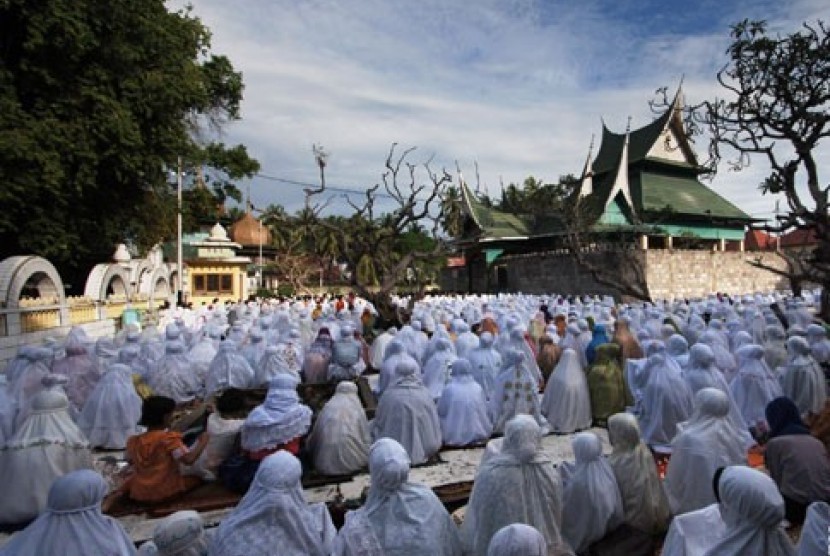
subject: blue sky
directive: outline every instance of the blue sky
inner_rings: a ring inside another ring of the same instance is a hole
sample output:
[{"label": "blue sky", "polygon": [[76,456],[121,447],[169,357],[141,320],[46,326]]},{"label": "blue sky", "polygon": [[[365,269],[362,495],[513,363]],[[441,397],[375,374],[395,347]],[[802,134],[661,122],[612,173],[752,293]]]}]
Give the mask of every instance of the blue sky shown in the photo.
[{"label": "blue sky", "polygon": [[[791,33],[804,21],[826,16],[826,0],[642,0],[239,0],[193,0],[194,11],[213,32],[213,51],[228,55],[244,76],[246,86],[242,120],[227,127],[221,140],[231,143],[243,142],[262,165],[262,174],[302,182],[316,182],[317,172],[311,145],[322,144],[330,153],[326,177],[331,185],[360,190],[377,183],[391,142],[418,147],[414,162],[434,156],[433,166],[454,170],[457,160],[468,182],[473,181],[477,161],[482,187],[496,196],[500,183],[520,182],[530,174],[550,182],[565,173],[580,173],[592,135],[601,136],[601,117],[612,130],[623,131],[629,115],[635,128],[654,118],[647,105],[658,87],[676,88],[683,75],[685,95],[690,103],[718,94],[715,72],[724,64],[730,24],[745,18],[768,20],[773,29]],[[776,200],[756,191],[765,169],[762,160],[740,174],[722,170],[711,186],[754,217],[770,217]],[[255,206],[279,203],[291,211],[302,205],[302,187],[256,177],[249,184]],[[703,157],[706,143],[699,139],[696,150]]]}]

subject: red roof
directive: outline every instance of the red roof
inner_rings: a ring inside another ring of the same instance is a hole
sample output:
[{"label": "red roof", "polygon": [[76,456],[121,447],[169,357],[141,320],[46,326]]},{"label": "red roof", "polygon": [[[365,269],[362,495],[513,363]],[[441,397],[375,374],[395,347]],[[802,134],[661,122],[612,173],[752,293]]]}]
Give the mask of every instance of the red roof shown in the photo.
[{"label": "red roof", "polygon": [[781,236],[781,248],[807,246],[814,245],[818,243],[815,233],[813,229],[798,229]]},{"label": "red roof", "polygon": [[745,235],[745,250],[749,251],[768,250],[776,249],[776,238],[767,233],[760,230],[748,230]]}]

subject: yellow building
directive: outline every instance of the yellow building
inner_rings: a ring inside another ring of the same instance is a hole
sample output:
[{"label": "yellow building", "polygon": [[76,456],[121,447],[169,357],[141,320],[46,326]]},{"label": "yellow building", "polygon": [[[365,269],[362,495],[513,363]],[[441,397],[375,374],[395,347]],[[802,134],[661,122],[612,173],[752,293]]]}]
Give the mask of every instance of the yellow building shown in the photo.
[{"label": "yellow building", "polygon": [[185,288],[187,300],[197,307],[203,303],[210,304],[217,298],[222,302],[229,300],[234,301],[247,299],[249,292],[247,269],[252,262],[250,258],[238,255],[241,245],[232,241],[223,227],[217,223],[212,228],[207,238],[189,238],[185,252],[186,277]]}]

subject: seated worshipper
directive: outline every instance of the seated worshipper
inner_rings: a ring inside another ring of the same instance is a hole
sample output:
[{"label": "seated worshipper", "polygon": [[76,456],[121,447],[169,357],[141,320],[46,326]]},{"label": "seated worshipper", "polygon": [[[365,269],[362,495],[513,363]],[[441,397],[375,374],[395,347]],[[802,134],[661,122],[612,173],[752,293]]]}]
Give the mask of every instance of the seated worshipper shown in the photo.
[{"label": "seated worshipper", "polygon": [[191,368],[191,364],[186,354],[184,344],[180,341],[173,341],[166,344],[164,348],[164,355],[154,364],[151,374],[149,384],[156,395],[173,399],[177,405],[190,402],[203,393],[203,385]]},{"label": "seated worshipper", "polygon": [[611,531],[623,523],[624,517],[623,503],[614,473],[608,462],[602,456],[602,445],[598,436],[592,432],[583,432],[575,435],[572,440],[575,461],[572,467],[568,465],[567,477],[564,481],[563,504],[562,535],[576,553],[581,554]]},{"label": "seated worshipper", "polygon": [[493,393],[489,401],[489,411],[494,427],[494,432],[502,432],[507,422],[517,415],[523,414],[531,415],[546,434],[549,429],[549,424],[542,414],[539,396],[536,389],[537,383],[532,373],[527,367],[524,353],[518,350],[509,349],[504,356],[504,366],[495,381]]},{"label": "seated worshipper", "polygon": [[[403,343],[396,339],[391,342],[386,350],[386,355],[380,370],[378,386],[378,396],[382,395],[387,388],[395,381],[396,375],[396,370],[399,363],[406,361],[413,363],[421,369],[416,360],[407,352]],[[420,370],[417,372],[420,376]]]},{"label": "seated worshipper", "polygon": [[349,325],[341,327],[340,333],[340,339],[335,342],[332,347],[332,356],[328,371],[328,380],[334,382],[338,382],[342,380],[352,380],[360,376],[366,369],[366,364],[363,358],[363,347],[361,343],[354,338],[354,328]]},{"label": "seated worshipper", "polygon": [[131,465],[132,473],[121,488],[131,499],[141,502],[157,502],[169,499],[192,489],[201,484],[201,480],[193,476],[186,476],[181,473],[180,464],[191,465],[196,462],[209,441],[209,433],[203,433],[191,450],[182,442],[182,434],[167,430],[172,420],[176,404],[173,399],[161,396],[151,396],[143,401],[140,425],[147,428],[147,432],[128,438],[125,458]]},{"label": "seated worshipper", "polygon": [[152,541],[145,542],[138,551],[138,556],[208,556],[208,538],[204,531],[204,521],[197,511],[185,510],[176,512],[162,519],[155,528]]},{"label": "seated worshipper", "polygon": [[297,383],[301,383],[301,377],[299,373],[291,370],[289,363],[286,360],[286,355],[290,355],[292,351],[286,350],[280,346],[268,346],[265,350],[264,354],[255,368],[255,373],[253,383],[257,387],[267,387],[273,378],[279,375],[287,375],[292,377]]},{"label": "seated worshipper", "polygon": [[782,397],[774,400],[767,406],[766,415],[769,426],[769,440],[765,447],[765,464],[770,476],[778,486],[786,504],[786,519],[793,524],[803,523],[808,505],[814,501],[830,501],[830,459],[823,443],[809,434],[809,430],[801,420],[797,406],[788,398]]},{"label": "seated worshipper", "polygon": [[541,388],[543,379],[542,374],[536,362],[537,355],[535,346],[531,347],[527,339],[527,333],[522,327],[518,326],[511,330],[507,344],[505,349],[502,353],[503,358],[506,357],[506,352],[511,349],[520,350],[524,355],[525,365],[531,374],[536,384],[535,390],[537,391]]},{"label": "seated worshipper", "polygon": [[310,431],[312,412],[309,407],[301,403],[297,390],[298,382],[290,375],[277,375],[270,383],[265,401],[251,411],[241,427],[241,448],[246,451],[248,458],[254,461],[261,461],[267,456],[279,450],[285,450],[297,456],[300,452],[302,438]]},{"label": "seated worshipper", "polygon": [[824,556],[830,552],[830,541],[828,533],[830,530],[830,506],[825,502],[814,502],[808,507],[805,522],[800,534],[797,556]]},{"label": "seated worshipper", "polygon": [[303,378],[305,383],[314,384],[327,382],[328,372],[328,368],[330,364],[332,355],[332,340],[328,328],[321,328],[318,333],[317,337],[313,342],[305,354],[303,362]]},{"label": "seated worshipper", "polygon": [[758,430],[767,430],[768,426],[765,418],[765,409],[771,401],[783,395],[780,383],[767,365],[764,358],[764,349],[760,345],[748,344],[738,349],[736,353],[738,364],[738,370],[736,375],[729,386],[732,397],[746,424]]},{"label": "seated worshipper", "polygon": [[43,379],[44,389],[33,398],[30,414],[0,451],[0,476],[2,480],[2,490],[0,496],[0,523],[21,523],[35,518],[46,506],[50,486],[55,479],[73,471],[91,468],[93,464],[90,447],[86,438],[70,417],[69,410],[70,404],[61,384],[66,384],[66,377],[62,375],[49,375]]},{"label": "seated worshipper", "polygon": [[88,439],[91,446],[109,449],[124,449],[128,437],[138,433],[137,424],[140,418],[142,401],[134,388],[131,369],[125,365],[116,363],[109,367],[88,398],[78,419],[77,423]]},{"label": "seated worshipper", "polygon": [[456,526],[444,506],[429,487],[408,481],[410,463],[406,450],[397,442],[388,438],[381,438],[372,445],[369,455],[370,485],[366,501],[360,509],[348,512],[345,517],[345,522],[334,543],[332,556],[383,556],[389,554],[411,555],[460,556],[462,552]]},{"label": "seated worshipper", "polygon": [[199,476],[206,481],[212,481],[216,479],[218,469],[222,462],[233,454],[245,416],[245,399],[242,390],[231,388],[224,391],[215,401],[216,411],[210,413],[207,420],[206,431],[209,437],[207,445],[195,463],[186,469],[186,474]]},{"label": "seated worshipper", "polygon": [[827,396],[826,386],[823,372],[811,354],[809,345],[804,338],[796,336],[788,339],[787,344],[789,359],[781,379],[782,390],[784,395],[790,398],[796,405],[804,418],[819,414],[823,409]]},{"label": "seated worshipper", "polygon": [[12,537],[0,550],[0,556],[63,556],[86,555],[133,556],[137,553],[132,541],[118,521],[102,514],[101,503],[107,492],[107,482],[96,472],[85,469],[70,472],[57,478],[50,483],[44,510],[33,523]]},{"label": "seated worshipper", "polygon": [[16,410],[13,400],[9,395],[7,389],[6,374],[0,374],[0,448],[4,445],[8,439],[10,439],[14,431],[14,421]]},{"label": "seated worshipper", "polygon": [[324,475],[348,475],[363,469],[367,464],[371,437],[365,411],[358,396],[358,390],[355,382],[343,381],[336,386],[335,394],[322,408],[308,437],[307,445],[313,456],[315,470]]},{"label": "seated worshipper", "polygon": [[493,335],[488,332],[483,332],[479,338],[479,347],[474,349],[469,352],[467,358],[470,362],[472,367],[472,375],[482,388],[488,400],[491,398],[494,388],[495,381],[502,366],[502,358],[498,351],[493,347],[494,339]]},{"label": "seated worshipper", "polygon": [[[49,362],[51,358],[51,349],[31,347],[20,350],[23,356],[14,374],[8,374],[9,382],[8,392],[13,408],[12,432],[18,429],[29,415],[34,397],[44,389],[43,379],[50,375]],[[74,406],[70,406],[70,415],[74,415],[76,411]]]},{"label": "seated worshipper", "polygon": [[608,419],[608,437],[613,450],[607,459],[617,481],[623,505],[625,523],[633,528],[648,534],[655,534],[665,531],[670,517],[669,505],[657,469],[652,453],[642,441],[636,417],[628,413],[617,413]]},{"label": "seated worshipper", "polygon": [[206,331],[203,330],[204,335],[188,350],[188,357],[193,373],[197,376],[200,383],[204,383],[206,379],[210,365],[216,355],[218,343],[215,343],[212,338],[206,335]]},{"label": "seated worshipper", "polygon": [[369,361],[372,369],[379,371],[385,358],[386,349],[395,337],[397,330],[395,327],[389,327],[387,330],[375,338],[370,347],[370,357]]},{"label": "seated worshipper", "polygon": [[609,343],[610,341],[607,335],[605,325],[601,324],[596,324],[592,332],[592,338],[586,349],[586,359],[588,366],[592,365],[596,359],[596,351],[599,346]]},{"label": "seated worshipper", "polygon": [[679,431],[672,444],[672,454],[665,477],[664,486],[673,514],[680,514],[700,509],[715,502],[713,491],[709,488],[716,470],[722,466],[747,464],[747,453],[739,431],[735,429],[727,418],[729,407],[729,398],[721,391],[714,388],[703,388],[695,396],[695,411],[690,420],[679,427]]},{"label": "seated worshipper", "polygon": [[731,382],[737,367],[737,362],[735,358],[723,341],[714,330],[706,330],[700,337],[698,342],[709,346],[712,350],[715,357],[715,366],[723,373],[727,383]]},{"label": "seated worshipper", "polygon": [[450,340],[441,338],[438,343],[435,350],[423,366],[422,379],[424,384],[429,390],[433,399],[437,402],[443,392],[445,385],[449,382],[450,370],[452,363],[457,359]]},{"label": "seated worshipper", "polygon": [[781,374],[783,367],[787,364],[788,356],[786,342],[787,337],[786,332],[779,324],[768,325],[765,330],[765,341],[763,345],[765,353],[765,361],[769,367],[777,376]]},{"label": "seated worshipper", "polygon": [[53,373],[66,376],[69,380],[66,389],[67,396],[75,409],[80,411],[100,378],[101,374],[98,364],[97,357],[90,353],[84,335],[69,334],[65,345],[66,357],[53,361],[51,369]]},{"label": "seated worshipper", "polygon": [[325,503],[307,504],[301,482],[302,468],[299,460],[287,451],[281,450],[265,458],[259,466],[250,489],[229,515],[224,519],[216,530],[210,543],[208,553],[212,556],[269,556],[276,554],[287,556],[326,556],[330,554],[336,532]]},{"label": "seated worshipper", "polygon": [[509,421],[505,427],[505,434],[500,452],[488,458],[479,466],[461,529],[461,536],[466,555],[485,556],[492,538],[501,528],[514,523],[523,523],[534,527],[544,536],[549,554],[568,554],[568,549],[560,534],[563,513],[562,490],[559,475],[549,459],[541,449],[542,431],[533,418],[527,415],[518,415]]},{"label": "seated worshipper", "polygon": [[546,417],[552,431],[559,433],[570,433],[590,427],[592,419],[591,410],[591,402],[587,380],[578,360],[578,355],[573,349],[567,348],[563,353],[558,364],[546,386],[541,405],[541,411]]},{"label": "seated worshipper", "polygon": [[534,527],[519,523],[502,527],[492,538],[488,547],[487,556],[548,556],[548,548],[544,538]]},{"label": "seated worshipper", "polygon": [[253,369],[246,359],[239,351],[236,343],[231,340],[225,340],[220,345],[218,351],[209,368],[205,384],[205,397],[208,398],[228,388],[246,389],[252,387],[255,378]]},{"label": "seated worshipper", "polygon": [[594,422],[604,426],[610,415],[625,410],[625,388],[622,370],[619,363],[621,356],[619,345],[612,343],[605,343],[596,348],[595,352],[594,361],[588,369],[587,382],[589,390],[592,414]]},{"label": "seated worshipper", "polygon": [[544,383],[546,384],[561,356],[562,351],[549,336],[545,335],[539,339],[539,352],[537,356],[537,364],[542,374]]},{"label": "seated worshipper", "polygon": [[715,484],[720,504],[720,511],[726,527],[722,537],[706,552],[705,556],[737,556],[741,555],[766,556],[795,556],[795,549],[781,524],[785,515],[785,504],[773,481],[763,473],[748,467],[740,466],[731,466],[724,469]]},{"label": "seated worshipper", "polygon": [[681,370],[685,370],[688,365],[690,357],[689,345],[685,337],[679,334],[672,334],[666,342],[666,353],[677,363]]},{"label": "seated worshipper", "polygon": [[457,335],[455,342],[455,350],[458,356],[466,358],[468,353],[479,346],[479,339],[470,329],[469,325],[463,321],[456,321],[458,325],[454,324],[455,331]]},{"label": "seated worshipper", "polygon": [[816,361],[824,368],[830,363],[830,341],[827,337],[827,331],[822,325],[816,324],[809,324],[805,334],[811,349],[811,353]]},{"label": "seated worshipper", "polygon": [[250,342],[242,346],[241,354],[249,364],[252,369],[256,369],[259,362],[263,355],[267,346],[267,342],[265,342],[264,335],[260,329],[252,328],[248,336]]},{"label": "seated worshipper", "polygon": [[451,446],[464,446],[483,442],[487,440],[492,433],[493,425],[488,413],[488,405],[482,388],[473,378],[471,364],[465,359],[456,359],[452,364],[452,377],[449,382],[444,388],[437,407],[442,432],[443,444]]},{"label": "seated worshipper", "polygon": [[648,358],[641,374],[644,385],[638,418],[644,442],[651,447],[658,446],[667,447],[675,437],[678,423],[688,420],[692,413],[692,395],[683,379],[666,362],[664,353],[655,353]]},{"label": "seated worshipper", "polygon": [[375,418],[372,423],[372,436],[374,440],[386,437],[397,440],[406,450],[413,465],[418,465],[425,463],[438,452],[442,444],[440,421],[431,395],[418,376],[418,365],[413,361],[404,360],[398,363],[396,380],[386,389],[378,404]]},{"label": "seated worshipper", "polygon": [[725,534],[726,526],[721,511],[721,504],[714,503],[702,509],[675,516],[672,520],[663,544],[661,556],[705,556],[709,551]]}]

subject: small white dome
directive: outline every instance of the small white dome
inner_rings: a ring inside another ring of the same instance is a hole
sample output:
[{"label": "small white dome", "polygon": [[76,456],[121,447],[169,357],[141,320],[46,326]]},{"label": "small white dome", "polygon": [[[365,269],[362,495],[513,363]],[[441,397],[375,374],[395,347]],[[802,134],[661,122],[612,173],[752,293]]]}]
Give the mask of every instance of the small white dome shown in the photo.
[{"label": "small white dome", "polygon": [[119,263],[126,263],[131,260],[131,256],[125,244],[121,243],[117,245],[116,250],[112,257],[114,262]]},{"label": "small white dome", "polygon": [[229,241],[227,232],[221,224],[217,223],[211,228],[210,236],[210,240],[215,241]]}]

